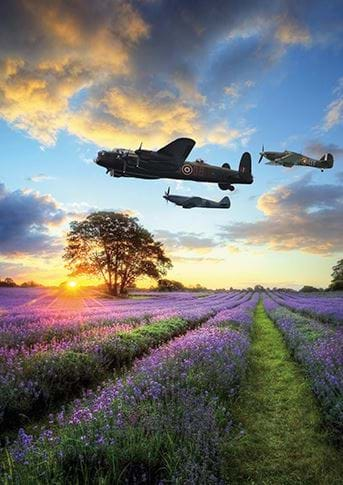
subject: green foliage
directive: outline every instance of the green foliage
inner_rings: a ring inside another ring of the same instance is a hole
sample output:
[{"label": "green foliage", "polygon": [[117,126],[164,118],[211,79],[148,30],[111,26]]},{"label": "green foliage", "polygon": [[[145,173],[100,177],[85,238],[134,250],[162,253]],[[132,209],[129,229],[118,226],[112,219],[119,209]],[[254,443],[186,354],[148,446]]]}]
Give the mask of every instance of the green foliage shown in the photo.
[{"label": "green foliage", "polygon": [[332,282],[330,285],[329,289],[332,291],[342,291],[343,289],[343,279],[339,280],[337,280]]},{"label": "green foliage", "polygon": [[25,386],[19,385],[14,376],[13,382],[0,387],[0,412],[8,427],[17,422],[21,415],[29,416],[45,412],[53,408],[60,402],[79,395],[84,388],[90,387],[102,381],[114,369],[119,370],[126,366],[130,366],[134,359],[141,356],[150,349],[159,345],[199,325],[200,321],[189,322],[177,317],[167,319],[140,326],[129,332],[119,332],[104,341],[99,348],[97,353],[78,352],[69,350],[56,353],[48,352],[38,353],[24,360],[23,368],[18,369],[18,377],[20,382],[26,382]]},{"label": "green foliage", "polygon": [[120,332],[107,341],[101,350],[101,361],[103,366],[109,369],[114,368],[118,368],[129,365],[133,359],[142,355],[150,349],[159,345],[184,332],[199,323],[191,325],[183,319],[174,317],[167,320],[145,325],[137,328],[130,332]]},{"label": "green foliage", "polygon": [[8,277],[3,280],[0,280],[0,287],[16,287],[18,286],[12,278],[11,278]]},{"label": "green foliage", "polygon": [[343,259],[340,259],[342,260],[337,261],[336,265],[332,268],[333,271],[331,276],[333,281],[343,280]]},{"label": "green foliage", "polygon": [[319,289],[309,285],[304,285],[306,286],[302,286],[304,287],[298,291],[308,293],[315,292],[321,291]]},{"label": "green foliage", "polygon": [[336,291],[343,290],[343,259],[337,261],[336,265],[332,267],[332,273],[331,275],[332,279],[331,284],[330,284],[328,289],[334,291]]},{"label": "green foliage", "polygon": [[40,354],[36,354],[25,362],[24,375],[28,378],[34,378],[40,390],[42,400],[46,403],[52,403],[79,393],[83,388],[91,385],[98,381],[101,376],[101,370],[95,356],[88,354],[68,350],[57,354],[53,354],[46,352]]},{"label": "green foliage", "polygon": [[158,282],[158,291],[163,292],[177,291],[181,291],[185,289],[184,285],[180,282],[173,280],[163,279],[159,279]]},{"label": "green foliage", "polygon": [[70,231],[67,236],[67,245],[64,256],[68,268],[72,270],[72,275],[86,274],[103,278],[109,293],[116,295],[126,293],[127,289],[133,286],[138,277],[145,276],[156,279],[165,274],[167,269],[171,267],[171,261],[164,253],[162,243],[155,241],[152,235],[138,223],[137,219],[122,213],[110,212],[97,212],[91,214],[81,222],[75,221],[70,224]]}]

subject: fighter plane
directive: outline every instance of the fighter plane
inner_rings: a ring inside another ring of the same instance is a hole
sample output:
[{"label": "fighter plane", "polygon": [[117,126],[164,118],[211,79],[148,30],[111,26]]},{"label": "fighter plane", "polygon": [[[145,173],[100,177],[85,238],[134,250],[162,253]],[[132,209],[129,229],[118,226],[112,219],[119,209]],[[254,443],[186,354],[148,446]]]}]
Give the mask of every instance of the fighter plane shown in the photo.
[{"label": "fighter plane", "polygon": [[172,202],[177,205],[181,206],[186,209],[195,208],[193,207],[212,208],[226,209],[230,208],[230,200],[226,195],[221,201],[217,202],[206,199],[200,197],[192,196],[186,196],[174,195],[170,194],[170,186],[163,197],[168,201]]},{"label": "fighter plane", "polygon": [[263,145],[258,163],[262,162],[263,157],[271,161],[266,163],[268,165],[280,165],[286,167],[292,167],[295,165],[303,166],[307,166],[319,168],[323,173],[324,169],[329,169],[333,167],[334,161],[332,154],[328,153],[324,154],[319,160],[294,152],[290,151],[277,152],[265,151]]},{"label": "fighter plane", "polygon": [[136,151],[118,148],[111,151],[99,150],[95,163],[107,169],[106,172],[115,177],[132,177],[144,179],[158,179],[163,178],[187,180],[203,182],[217,183],[221,190],[234,190],[234,184],[251,184],[253,181],[251,170],[251,157],[248,152],[244,153],[241,158],[238,171],[232,170],[229,164],[225,163],[220,167],[208,164],[201,159],[198,159],[193,162],[186,161],[186,159],[195,145],[195,141],[189,138],[178,138],[157,151],[142,149],[142,144]]}]

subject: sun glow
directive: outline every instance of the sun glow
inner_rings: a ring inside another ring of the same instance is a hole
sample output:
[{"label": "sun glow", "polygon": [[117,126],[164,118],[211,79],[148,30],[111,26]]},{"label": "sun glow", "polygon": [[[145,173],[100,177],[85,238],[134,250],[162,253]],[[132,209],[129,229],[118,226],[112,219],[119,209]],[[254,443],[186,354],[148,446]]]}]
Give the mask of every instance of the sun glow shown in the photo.
[{"label": "sun glow", "polygon": [[77,286],[77,282],[73,280],[72,280],[67,283],[67,284],[70,289],[75,289]]}]

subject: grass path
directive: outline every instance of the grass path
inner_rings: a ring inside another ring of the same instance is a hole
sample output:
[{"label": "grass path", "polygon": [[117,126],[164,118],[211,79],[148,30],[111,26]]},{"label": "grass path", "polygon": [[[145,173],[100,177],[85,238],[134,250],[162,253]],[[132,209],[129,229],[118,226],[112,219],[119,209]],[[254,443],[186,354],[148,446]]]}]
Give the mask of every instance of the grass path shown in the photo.
[{"label": "grass path", "polygon": [[242,424],[241,430],[236,430],[236,437],[224,444],[224,474],[226,483],[279,484],[283,485],[300,484],[343,484],[343,464],[342,456],[329,442],[321,424],[319,409],[306,379],[300,368],[293,360],[284,342],[281,334],[266,314],[261,301],[256,310],[247,378],[242,387],[241,395],[233,410],[234,421]]}]

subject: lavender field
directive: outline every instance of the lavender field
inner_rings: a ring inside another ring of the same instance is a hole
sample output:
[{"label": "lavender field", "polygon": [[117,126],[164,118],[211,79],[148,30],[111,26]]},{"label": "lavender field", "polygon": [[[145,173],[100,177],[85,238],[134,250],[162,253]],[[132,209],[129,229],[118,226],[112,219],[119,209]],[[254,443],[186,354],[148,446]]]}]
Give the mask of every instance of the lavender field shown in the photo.
[{"label": "lavender field", "polygon": [[[1,288],[0,293],[0,371],[1,483],[200,483],[232,483],[229,448],[234,446],[237,451],[250,436],[249,426],[246,430],[235,410],[240,399],[244,396],[255,366],[252,356],[256,345],[266,344],[257,333],[262,321],[270,316],[269,324],[285,344],[285,351],[299,366],[311,404],[318,412],[319,425],[326,429],[325,444],[314,433],[307,440],[319,440],[322,459],[326,456],[326,446],[340,447],[340,437],[343,430],[343,299],[341,295],[309,297],[301,294],[261,293],[244,291],[196,293],[187,292],[142,294],[140,298],[112,299],[93,293],[66,294],[60,290]],[[253,414],[258,407],[258,402],[246,403]],[[247,479],[237,470],[235,480]]]}]

